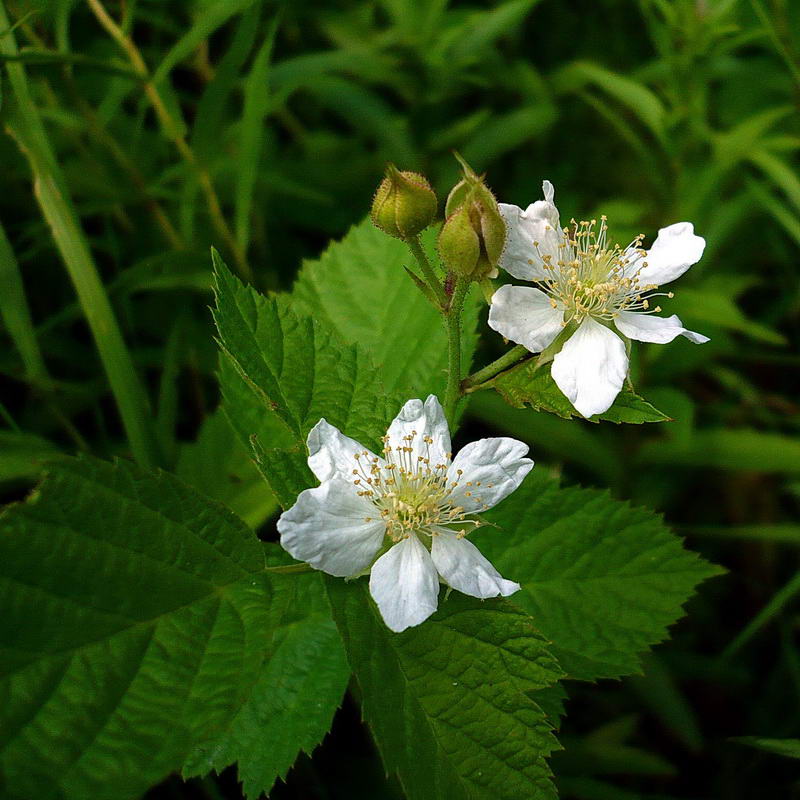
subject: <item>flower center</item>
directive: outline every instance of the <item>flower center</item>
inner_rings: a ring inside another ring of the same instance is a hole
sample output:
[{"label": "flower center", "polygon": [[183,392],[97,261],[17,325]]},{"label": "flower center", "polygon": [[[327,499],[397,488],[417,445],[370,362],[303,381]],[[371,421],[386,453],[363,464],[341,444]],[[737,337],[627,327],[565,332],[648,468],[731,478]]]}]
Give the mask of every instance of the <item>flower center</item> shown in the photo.
[{"label": "flower center", "polygon": [[586,316],[611,321],[622,311],[653,313],[660,312],[660,307],[650,308],[650,298],[657,296],[672,296],[672,293],[652,294],[657,284],[643,284],[638,276],[647,265],[641,243],[644,237],[640,233],[625,249],[617,244],[609,245],[606,217],[602,215],[598,229],[596,220],[573,221],[559,232],[557,261],[553,264],[553,255],[542,253],[537,242],[533,242],[548,276],[541,281],[555,309],[560,306],[565,310],[563,326],[573,321],[580,323]]},{"label": "flower center", "polygon": [[[443,463],[431,463],[430,451],[433,440],[428,436],[421,436],[422,448],[414,448],[414,442],[419,435],[415,430],[397,443],[392,443],[388,436],[384,437],[383,460],[363,451],[355,455],[356,467],[352,470],[353,480],[360,496],[369,498],[377,511],[377,517],[366,517],[367,522],[377,518],[385,523],[387,535],[395,542],[405,539],[412,533],[423,533],[429,536],[435,535],[437,526],[461,525],[476,528],[482,523],[474,517],[475,511],[468,511],[453,501],[452,492],[460,485],[462,473],[459,469],[455,480],[449,480],[447,475],[451,454],[447,454]],[[476,510],[485,510],[486,506],[470,491],[470,497],[476,501]],[[468,532],[465,527],[457,533],[463,536]]]}]

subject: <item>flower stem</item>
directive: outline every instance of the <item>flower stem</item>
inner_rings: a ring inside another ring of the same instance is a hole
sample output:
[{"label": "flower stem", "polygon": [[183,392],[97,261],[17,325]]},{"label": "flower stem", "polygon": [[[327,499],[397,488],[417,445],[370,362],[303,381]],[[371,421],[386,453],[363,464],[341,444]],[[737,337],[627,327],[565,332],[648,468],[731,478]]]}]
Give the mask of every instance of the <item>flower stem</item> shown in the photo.
[{"label": "flower stem", "polygon": [[441,309],[443,311],[447,308],[448,300],[441,282],[430,263],[421,245],[419,236],[410,237],[405,240],[416,260],[424,276],[434,293]]},{"label": "flower stem", "polygon": [[470,284],[463,279],[459,279],[455,285],[450,304],[445,313],[445,318],[448,336],[448,377],[444,405],[445,414],[452,427],[453,425],[457,404],[462,395],[461,388],[461,314],[465,298]]},{"label": "flower stem", "polygon": [[517,345],[501,357],[464,379],[462,383],[463,389],[467,392],[494,377],[514,365],[530,352],[523,345]]}]

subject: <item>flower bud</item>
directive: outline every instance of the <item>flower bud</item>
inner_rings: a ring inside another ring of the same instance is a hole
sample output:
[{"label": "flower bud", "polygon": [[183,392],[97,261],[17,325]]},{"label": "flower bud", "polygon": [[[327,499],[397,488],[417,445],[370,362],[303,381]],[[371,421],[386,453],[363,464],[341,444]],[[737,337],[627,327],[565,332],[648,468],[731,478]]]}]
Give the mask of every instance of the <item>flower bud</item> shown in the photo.
[{"label": "flower bud", "polygon": [[440,257],[447,270],[470,280],[481,257],[481,245],[479,237],[471,220],[468,206],[462,206],[447,218],[440,232],[438,242],[438,249]]},{"label": "flower bud", "polygon": [[493,194],[479,176],[456,154],[464,170],[464,178],[450,191],[445,208],[446,220],[439,236],[439,253],[447,269],[468,279],[477,281],[484,278],[497,276],[497,265],[505,245],[506,227]]},{"label": "flower bud", "polygon": [[379,186],[372,204],[371,219],[376,226],[389,235],[402,240],[415,236],[431,224],[436,217],[437,207],[437,198],[429,183],[423,176],[413,172],[399,170],[392,164],[388,164],[385,177]]}]

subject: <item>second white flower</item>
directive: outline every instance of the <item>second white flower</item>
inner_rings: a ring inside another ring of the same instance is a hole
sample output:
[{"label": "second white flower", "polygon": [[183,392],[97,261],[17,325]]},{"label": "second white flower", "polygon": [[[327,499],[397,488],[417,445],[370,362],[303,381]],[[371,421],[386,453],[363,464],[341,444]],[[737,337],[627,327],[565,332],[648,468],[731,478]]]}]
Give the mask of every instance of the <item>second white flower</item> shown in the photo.
[{"label": "second white flower", "polygon": [[537,283],[540,288],[506,285],[494,292],[488,324],[499,333],[535,353],[543,351],[567,328],[565,342],[553,359],[551,374],[556,384],[579,412],[587,417],[608,410],[621,389],[628,372],[628,358],[624,342],[611,328],[612,324],[624,337],[644,342],[666,343],[681,335],[698,344],[709,338],[685,329],[677,316],[664,317],[652,316],[661,309],[651,304],[657,288],[679,277],[701,258],[706,240],[696,235],[690,222],[680,222],[662,229],[649,252],[642,249],[640,236],[626,247],[608,244],[606,219],[577,222],[561,229],[552,183],[543,181],[544,199],[533,203],[524,211],[515,205],[499,204],[507,229],[507,245],[499,264],[512,276]]},{"label": "second white flower", "polygon": [[321,484],[300,494],[295,504],[282,515],[278,523],[282,546],[294,557],[336,577],[355,577],[371,568],[370,591],[388,627],[398,632],[423,621],[437,609],[440,576],[449,587],[478,598],[512,595],[520,586],[504,578],[465,536],[482,524],[477,515],[497,504],[517,488],[533,466],[524,443],[503,437],[478,440],[464,447],[452,461],[449,428],[438,399],[432,395],[425,401],[409,400],[387,430],[382,456],[376,455],[322,419],[308,434],[309,465]]}]

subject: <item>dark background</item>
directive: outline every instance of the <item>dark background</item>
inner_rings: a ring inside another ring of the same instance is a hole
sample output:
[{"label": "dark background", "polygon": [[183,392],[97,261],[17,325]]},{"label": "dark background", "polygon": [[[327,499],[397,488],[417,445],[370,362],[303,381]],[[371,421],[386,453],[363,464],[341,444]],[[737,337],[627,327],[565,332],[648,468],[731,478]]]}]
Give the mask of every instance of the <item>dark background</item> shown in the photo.
[{"label": "dark background", "polygon": [[[800,651],[798,647],[800,448],[798,325],[800,4],[787,0],[513,0],[509,2],[402,0],[324,2],[109,0],[106,10],[122,27],[124,50],[85,2],[8,2],[7,8],[21,55],[4,54],[2,117],[8,132],[18,112],[9,91],[9,68],[22,63],[49,142],[156,416],[161,464],[226,500],[270,537],[270,501],[257,486],[245,502],[236,487],[243,458],[229,430],[216,431],[213,447],[188,445],[214,419],[216,350],[208,311],[211,244],[264,291],[288,288],[303,257],[313,257],[365,215],[387,160],[428,175],[442,199],[458,175],[452,149],[460,151],[503,201],[526,205],[539,197],[542,178],[553,180],[562,219],[607,213],[612,232],[624,243],[641,230],[651,242],[659,227],[687,218],[708,241],[705,257],[677,285],[667,310],[713,338],[709,345],[638,346],[633,365],[635,388],[676,421],[657,426],[592,425],[509,409],[488,393],[475,397],[460,437],[503,431],[532,443],[538,462],[562,472],[565,481],[610,487],[616,496],[658,508],[697,550],[730,572],[703,585],[668,643],[656,649],[643,676],[594,686],[574,684],[560,738],[566,749],[552,760],[564,796],[587,800],[800,797],[797,762],[731,741],[734,736],[800,737]],[[85,450],[106,457],[130,454],[105,374],[63,260],[32,189],[30,165],[12,137],[2,134],[0,220],[14,255],[2,253],[0,364],[0,491],[8,501],[26,495],[47,455]],[[303,756],[273,798],[396,798],[349,696],[328,737],[311,758]],[[147,798],[239,798],[234,772],[184,785],[174,777]],[[26,334],[10,323],[10,273],[22,278],[33,327]],[[478,362],[502,353],[502,342],[487,329]],[[148,78],[131,77],[136,53],[148,68]]]}]

